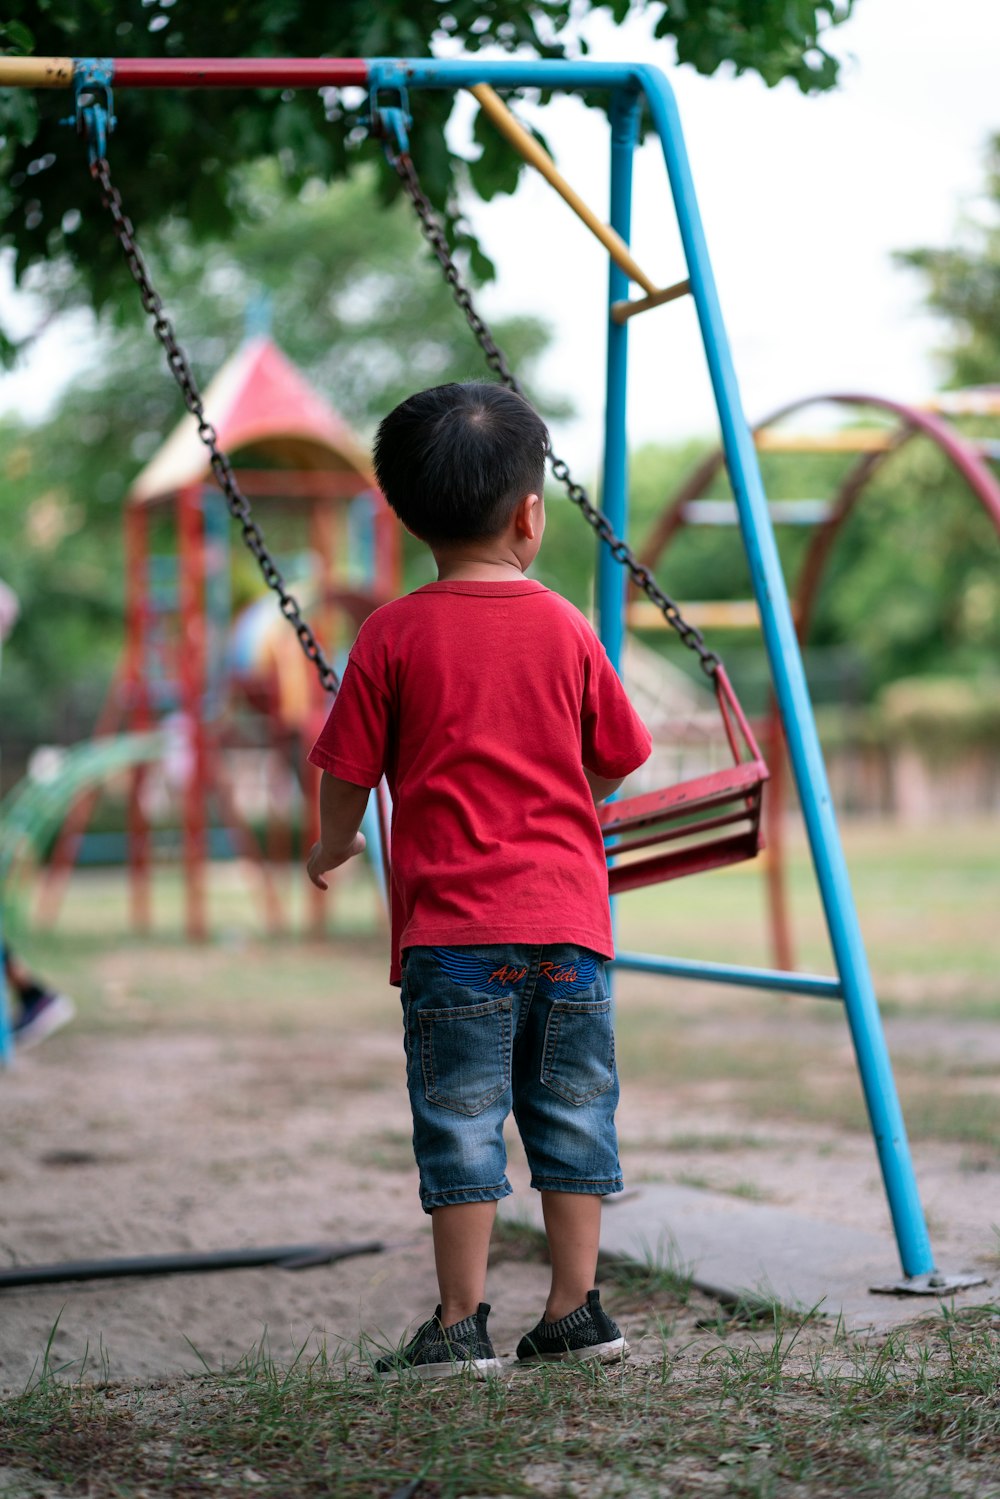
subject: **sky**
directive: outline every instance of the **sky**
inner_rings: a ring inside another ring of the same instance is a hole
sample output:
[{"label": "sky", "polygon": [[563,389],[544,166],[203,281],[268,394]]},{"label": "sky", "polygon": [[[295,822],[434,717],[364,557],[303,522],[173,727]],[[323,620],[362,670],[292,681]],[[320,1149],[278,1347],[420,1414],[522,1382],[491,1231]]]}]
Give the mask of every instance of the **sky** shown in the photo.
[{"label": "sky", "polygon": [[[833,94],[806,97],[790,82],[769,90],[756,76],[703,78],[689,69],[672,67],[670,45],[651,40],[649,18],[637,17],[619,31],[596,17],[588,28],[593,55],[661,63],[675,90],[711,258],[746,414],[753,421],[797,397],[840,389],[921,400],[939,386],[942,372],[933,355],[946,331],[923,310],[921,277],[893,263],[893,250],[949,243],[983,188],[986,140],[1000,129],[1000,6],[993,0],[955,0],[946,8],[929,0],[859,0],[853,18],[830,34],[830,46],[843,61],[840,88]],[[558,435],[596,459],[602,418],[606,256],[561,202],[535,173],[512,201],[498,201],[475,212],[487,248],[503,268],[503,282],[486,300],[491,308],[535,310],[549,319],[557,338],[543,369],[548,385],[574,398],[580,418]],[[717,421],[691,298],[630,321],[629,432],[634,443],[716,433]],[[659,142],[649,141],[637,155],[632,250],[658,285],[680,280],[684,272]],[[545,113],[544,128],[566,177],[604,216],[607,211],[607,138],[602,119],[567,99]]]},{"label": "sky", "polygon": [[[754,76],[705,78],[673,64],[672,45],[651,39],[651,18],[639,14],[617,29],[602,15],[589,17],[585,29],[593,57],[653,62],[663,67],[675,91],[744,408],[752,421],[801,396],[848,389],[920,401],[941,383],[933,352],[945,330],[923,311],[921,278],[893,264],[893,250],[950,243],[962,216],[974,212],[982,188],[987,139],[1000,131],[1000,3],[990,0],[858,0],[854,17],[830,34],[829,45],[843,61],[840,87],[833,93],[806,98],[789,82],[769,90]],[[527,171],[515,197],[469,205],[474,224],[501,277],[482,297],[486,312],[534,311],[550,324],[554,342],[540,369],[542,385],[572,401],[577,417],[554,427],[554,436],[574,467],[590,468],[599,460],[604,394],[606,253],[537,174]],[[633,445],[716,433],[717,421],[691,298],[632,319],[630,333],[629,428]],[[603,218],[607,213],[608,142],[603,116],[568,97],[539,110],[518,106],[525,118],[537,118],[565,176]],[[633,253],[656,284],[669,284],[685,274],[659,143],[651,140],[636,154]],[[36,416],[73,367],[64,337],[45,339],[28,366],[0,381],[0,404]],[[463,141],[471,104],[453,125],[453,140]],[[10,290],[0,286],[0,300],[10,307]]]}]

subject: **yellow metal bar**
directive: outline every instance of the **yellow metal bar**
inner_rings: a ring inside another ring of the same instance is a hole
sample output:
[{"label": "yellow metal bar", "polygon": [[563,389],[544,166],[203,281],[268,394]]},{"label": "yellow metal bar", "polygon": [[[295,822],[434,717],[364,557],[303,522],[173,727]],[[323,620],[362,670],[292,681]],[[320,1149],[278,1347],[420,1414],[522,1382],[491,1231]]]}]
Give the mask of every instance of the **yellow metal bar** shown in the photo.
[{"label": "yellow metal bar", "polygon": [[844,429],[814,435],[766,430],[758,430],[753,436],[757,450],[770,452],[823,453],[862,453],[888,451],[895,445],[895,435],[886,429],[870,428]]},{"label": "yellow metal bar", "polygon": [[[752,601],[698,601],[683,603],[680,607],[684,619],[701,630],[735,630],[757,628],[760,622],[756,604]],[[657,605],[648,600],[634,600],[627,607],[627,624],[630,629],[655,630],[667,628],[667,622]]]},{"label": "yellow metal bar", "polygon": [[657,290],[655,284],[639,267],[621,237],[598,217],[560,174],[551,158],[515,117],[492,88],[484,83],[470,88],[480,106],[497,128],[529,164],[536,168],[605,247],[622,270],[648,294],[653,295]]},{"label": "yellow metal bar", "polygon": [[672,301],[688,294],[691,289],[690,279],[686,279],[641,299],[620,301],[612,304],[611,313],[613,321],[617,324],[622,324],[635,315]]},{"label": "yellow metal bar", "polygon": [[922,409],[947,415],[984,415],[995,416],[1000,415],[1000,388],[983,386],[948,391],[935,395],[922,404]]},{"label": "yellow metal bar", "polygon": [[74,59],[62,57],[4,56],[0,58],[0,87],[32,87],[53,88],[69,86],[73,81]]}]

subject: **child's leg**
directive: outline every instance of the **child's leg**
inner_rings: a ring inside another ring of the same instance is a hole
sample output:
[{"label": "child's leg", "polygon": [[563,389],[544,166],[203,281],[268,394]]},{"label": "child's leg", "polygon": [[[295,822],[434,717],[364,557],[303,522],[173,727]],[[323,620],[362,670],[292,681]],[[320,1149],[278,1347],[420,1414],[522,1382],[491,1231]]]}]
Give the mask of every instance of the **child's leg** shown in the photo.
[{"label": "child's leg", "polygon": [[586,1305],[595,1286],[603,1196],[622,1190],[614,1117],[618,1096],[610,1002],[601,959],[585,950],[559,944],[542,948],[530,1005],[516,1041],[514,1075],[514,1112],[532,1173],[531,1186],[540,1191],[552,1266],[551,1286],[545,1312],[546,1321],[558,1321]]},{"label": "child's leg", "polygon": [[497,1208],[497,1201],[482,1201],[434,1208],[431,1214],[436,1267],[440,1293],[442,1326],[449,1327],[476,1313],[479,1304],[484,1301],[489,1245]]},{"label": "child's leg", "polygon": [[543,1190],[540,1194],[551,1262],[551,1286],[544,1314],[546,1321],[557,1321],[586,1303],[588,1293],[595,1285],[603,1198],[597,1195]]}]

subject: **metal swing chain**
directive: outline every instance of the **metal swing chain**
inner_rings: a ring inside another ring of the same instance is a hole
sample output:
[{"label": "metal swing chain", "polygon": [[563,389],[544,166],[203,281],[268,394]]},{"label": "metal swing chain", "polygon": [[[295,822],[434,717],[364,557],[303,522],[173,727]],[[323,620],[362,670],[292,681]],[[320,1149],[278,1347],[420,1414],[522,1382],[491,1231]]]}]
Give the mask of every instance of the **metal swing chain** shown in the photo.
[{"label": "metal swing chain", "polygon": [[[699,656],[701,667],[713,679],[722,662],[706,644],[700,631],[684,618],[676,602],[665,593],[647,567],[640,562],[627,543],[616,535],[608,517],[591,502],[584,487],[573,479],[567,464],[549,450],[549,461],[552,473],[563,485],[569,498],[578,508],[617,561],[627,568],[634,582],[658,608],[685,645]],[[400,153],[389,158],[417,214],[422,231],[442,269],[455,299],[483,352],[487,364],[507,387],[523,397],[525,392],[484,320],[475,308],[472,297],[452,256],[443,230],[421,185],[414,165],[408,153]]]},{"label": "metal swing chain", "polygon": [[187,358],[177,341],[171,321],[165,314],[162,299],[152,285],[146,263],[136,243],[134,227],[124,210],[120,194],[112,182],[108,160],[102,156],[91,163],[91,174],[98,184],[130,272],[140,292],[143,308],[152,320],[153,331],[165,351],[167,364],[197,425],[198,435],[210,455],[210,466],[230,512],[240,526],[244,542],[257,561],[267,586],[278,596],[281,613],[292,624],[306,657],[315,665],[323,690],[336,694],[340,678],[326,658],[294,595],[290,593],[252,514],[250,503],[239,487],[230,460],[220,448],[216,431],[205,415],[203,399]]}]

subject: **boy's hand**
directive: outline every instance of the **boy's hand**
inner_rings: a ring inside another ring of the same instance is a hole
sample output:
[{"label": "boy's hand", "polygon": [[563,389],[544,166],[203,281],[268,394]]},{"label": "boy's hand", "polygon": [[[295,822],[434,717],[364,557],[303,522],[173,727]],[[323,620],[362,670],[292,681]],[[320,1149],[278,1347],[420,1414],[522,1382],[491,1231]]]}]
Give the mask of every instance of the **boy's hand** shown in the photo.
[{"label": "boy's hand", "polygon": [[322,890],[328,889],[328,883],[322,876],[338,867],[363,851],[367,845],[363,833],[357,832],[347,847],[338,851],[327,849],[321,841],[314,844],[309,854],[307,862],[307,873],[310,880],[316,887]]}]

